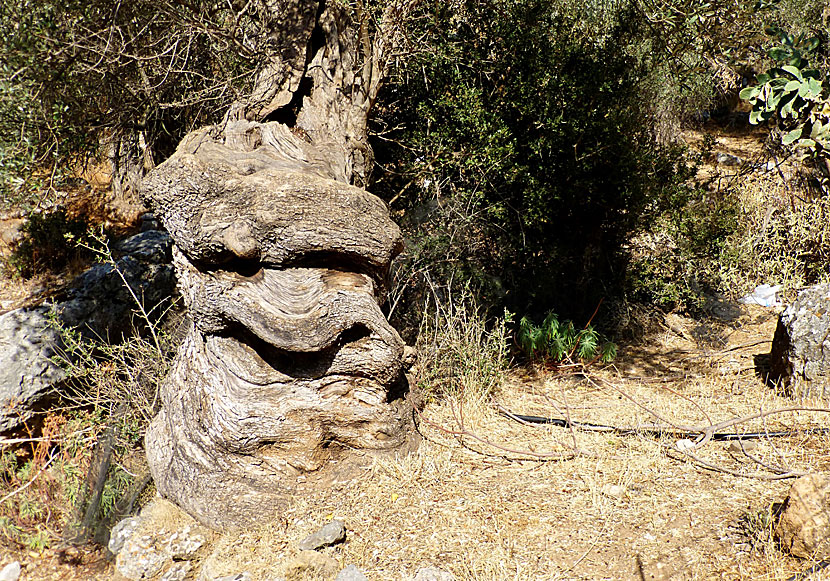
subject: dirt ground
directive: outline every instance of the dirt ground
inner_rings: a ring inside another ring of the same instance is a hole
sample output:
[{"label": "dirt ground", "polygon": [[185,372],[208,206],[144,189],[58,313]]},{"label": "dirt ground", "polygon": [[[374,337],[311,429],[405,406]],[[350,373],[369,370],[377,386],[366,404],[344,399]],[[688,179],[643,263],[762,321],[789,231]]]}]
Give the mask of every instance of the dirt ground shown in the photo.
[{"label": "dirt ground", "polygon": [[[709,468],[676,451],[677,435],[619,434],[523,424],[505,417],[492,407],[457,400],[428,404],[420,417],[421,446],[411,457],[378,461],[361,476],[315,496],[301,498],[272,526],[219,538],[212,550],[217,573],[252,572],[254,580],[265,579],[295,555],[297,542],[333,517],[347,523],[347,542],[327,551],[344,565],[355,564],[372,580],[406,580],[420,567],[432,565],[452,572],[458,580],[533,579],[786,579],[810,564],[781,554],[770,535],[771,509],[785,498],[792,480],[766,480],[776,473],[729,449],[727,442],[711,442],[694,452]],[[614,365],[582,374],[542,368],[513,370],[497,395],[497,402],[514,413],[617,426],[643,427],[653,423],[700,426],[793,405],[793,401],[776,394],[763,380],[765,360],[777,318],[777,309],[733,305],[732,317],[695,321],[672,314],[645,342],[624,347]],[[19,558],[25,567],[23,579],[109,579],[114,572],[101,551],[6,552],[0,564]],[[764,463],[801,471],[830,471],[829,436],[796,434],[780,438],[761,438],[752,455]],[[741,432],[795,430],[827,425],[826,416],[799,411],[742,423],[724,430]],[[695,342],[695,334],[719,339]]]}]

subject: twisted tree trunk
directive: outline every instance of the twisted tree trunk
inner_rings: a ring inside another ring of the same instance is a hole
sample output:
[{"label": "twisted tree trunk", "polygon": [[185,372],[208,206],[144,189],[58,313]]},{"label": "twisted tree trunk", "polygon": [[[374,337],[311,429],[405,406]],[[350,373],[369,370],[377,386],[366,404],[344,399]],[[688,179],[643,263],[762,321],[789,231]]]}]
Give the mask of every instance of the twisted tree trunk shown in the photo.
[{"label": "twisted tree trunk", "polygon": [[364,184],[373,159],[367,141],[367,118],[398,35],[396,28],[412,3],[388,3],[370,40],[368,15],[334,0],[272,0],[273,38],[279,49],[263,68],[251,99],[232,108],[223,124],[194,131],[182,141],[175,154],[143,180],[143,195],[175,239],[175,269],[193,324],[162,387],[163,409],[147,431],[146,448],[157,489],[208,525],[222,529],[272,517],[301,486],[321,485],[347,472],[344,467],[368,455],[412,447],[411,412],[402,398],[407,388],[403,376],[404,344],[380,311],[390,262],[401,249],[400,233],[381,201],[356,185]]}]

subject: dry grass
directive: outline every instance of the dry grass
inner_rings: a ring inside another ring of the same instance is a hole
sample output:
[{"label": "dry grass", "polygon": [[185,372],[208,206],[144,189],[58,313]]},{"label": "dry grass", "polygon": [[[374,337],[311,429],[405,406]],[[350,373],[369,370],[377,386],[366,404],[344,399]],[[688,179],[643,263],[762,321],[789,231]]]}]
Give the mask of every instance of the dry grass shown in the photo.
[{"label": "dry grass", "polygon": [[[463,393],[427,404],[420,427],[424,439],[417,453],[393,460],[379,460],[360,477],[328,491],[297,499],[278,523],[248,533],[225,535],[216,546],[212,561],[215,572],[228,574],[246,570],[263,580],[282,572],[297,552],[296,543],[334,517],[345,521],[349,532],[346,544],[325,550],[343,565],[356,564],[373,580],[406,580],[420,567],[431,565],[451,571],[458,580],[535,579],[640,579],[640,565],[645,579],[783,579],[808,565],[780,554],[770,536],[770,507],[785,497],[791,481],[764,481],[705,470],[672,450],[677,437],[628,436],[525,425],[506,419],[487,406],[469,404]],[[661,336],[611,367],[591,374],[595,381],[554,375],[543,370],[513,371],[494,396],[515,412],[560,417],[563,410],[575,419],[615,425],[647,424],[655,420],[610,385],[677,423],[704,424],[793,404],[774,393],[755,372],[752,358],[767,351],[776,314],[757,308],[731,324],[732,336],[720,349],[700,349],[672,332]],[[830,470],[829,438],[824,434],[763,440],[753,454],[763,461],[803,470]],[[802,412],[745,423],[736,428],[747,431],[828,425],[822,414]],[[770,473],[728,451],[726,442],[710,442],[698,454],[707,461],[748,475]],[[549,460],[532,455],[573,450],[574,440],[586,453],[569,460]],[[530,454],[511,452],[447,431],[458,430],[462,412],[465,429],[493,443]],[[669,382],[655,382],[657,368],[669,370]],[[753,336],[760,344],[724,351],[747,342]]]}]

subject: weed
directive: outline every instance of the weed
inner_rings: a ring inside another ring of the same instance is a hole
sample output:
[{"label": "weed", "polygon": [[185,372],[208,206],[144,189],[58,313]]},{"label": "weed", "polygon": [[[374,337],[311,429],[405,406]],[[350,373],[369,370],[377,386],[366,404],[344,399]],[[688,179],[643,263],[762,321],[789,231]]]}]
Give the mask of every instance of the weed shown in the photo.
[{"label": "weed", "polygon": [[539,359],[555,363],[571,360],[575,358],[586,361],[598,360],[606,364],[616,357],[616,345],[609,341],[604,341],[599,333],[589,324],[580,330],[576,329],[572,321],[567,320],[561,322],[555,313],[549,312],[540,326],[536,326],[527,316],[521,318],[517,335],[517,341],[521,350],[531,360]]},{"label": "weed", "polygon": [[440,292],[434,286],[425,310],[430,315],[424,316],[417,345],[419,356],[417,371],[417,385],[428,398],[443,396],[461,397],[473,404],[486,402],[501,383],[508,365],[509,341],[509,328],[513,315],[505,310],[504,316],[488,324],[481,309],[477,305],[468,290],[455,297],[448,291]]}]

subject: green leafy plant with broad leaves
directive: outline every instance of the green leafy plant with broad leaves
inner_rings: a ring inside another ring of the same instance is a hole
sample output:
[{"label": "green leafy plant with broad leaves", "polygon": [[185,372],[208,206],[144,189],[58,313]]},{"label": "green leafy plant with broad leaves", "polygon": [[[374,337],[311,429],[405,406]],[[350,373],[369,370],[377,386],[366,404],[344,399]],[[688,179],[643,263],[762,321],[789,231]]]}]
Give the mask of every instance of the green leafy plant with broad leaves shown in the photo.
[{"label": "green leafy plant with broad leaves", "polygon": [[606,364],[616,357],[616,345],[612,342],[603,340],[602,336],[589,324],[579,331],[570,320],[561,321],[555,313],[549,312],[539,327],[526,316],[521,318],[517,335],[517,341],[520,348],[529,359],[534,360],[540,359],[552,362],[570,361],[575,358],[585,361],[600,361]]},{"label": "green leafy plant with broad leaves", "polygon": [[740,97],[753,105],[749,118],[751,124],[775,122],[781,134],[781,144],[790,148],[803,160],[812,159],[820,162],[819,167],[825,176],[821,183],[826,193],[830,174],[830,158],[826,152],[830,144],[830,92],[822,77],[821,71],[811,67],[809,59],[820,43],[819,37],[802,34],[794,36],[774,26],[766,30],[777,40],[777,44],[766,52],[777,64],[758,76],[756,84],[745,88],[740,92]]}]

